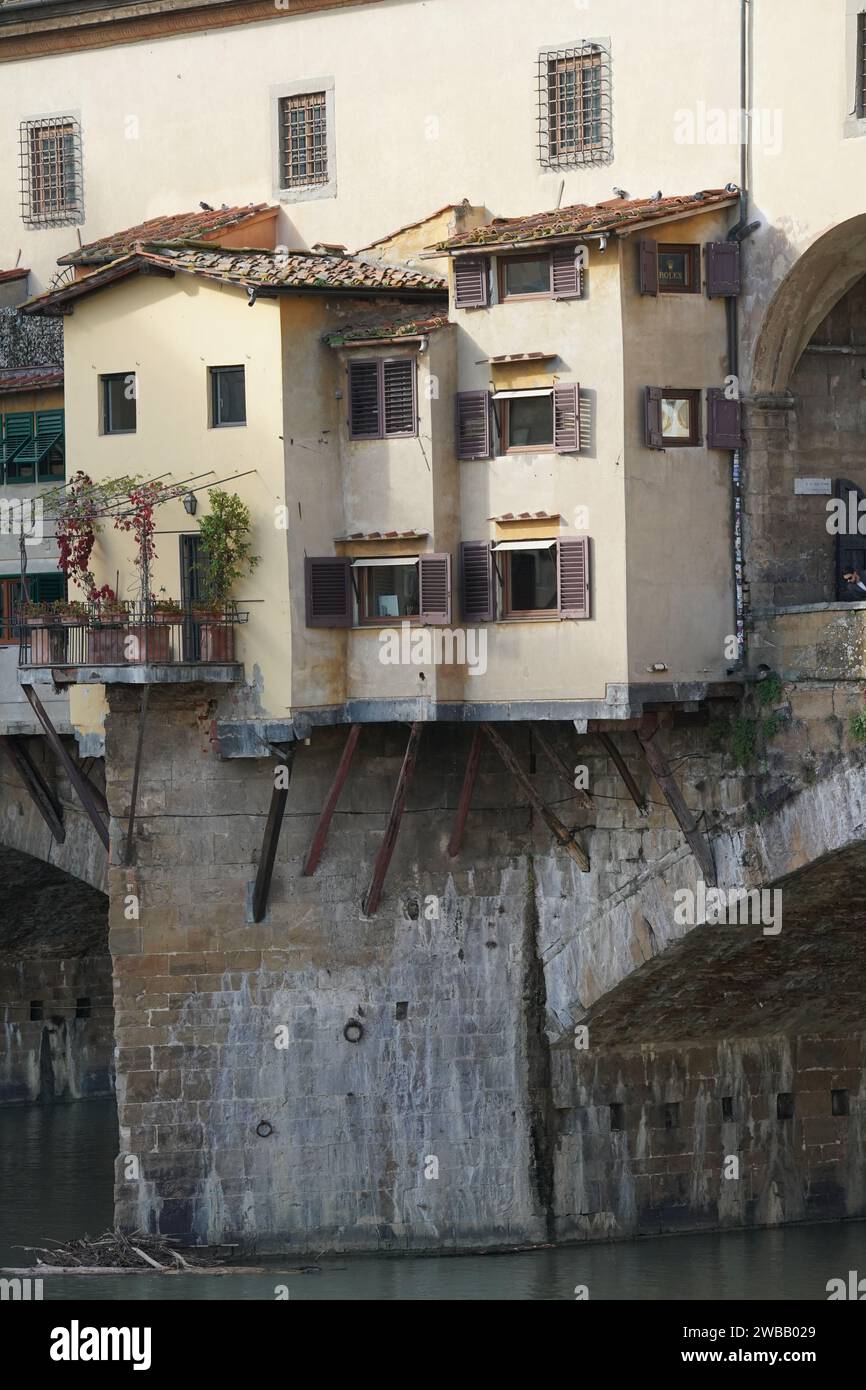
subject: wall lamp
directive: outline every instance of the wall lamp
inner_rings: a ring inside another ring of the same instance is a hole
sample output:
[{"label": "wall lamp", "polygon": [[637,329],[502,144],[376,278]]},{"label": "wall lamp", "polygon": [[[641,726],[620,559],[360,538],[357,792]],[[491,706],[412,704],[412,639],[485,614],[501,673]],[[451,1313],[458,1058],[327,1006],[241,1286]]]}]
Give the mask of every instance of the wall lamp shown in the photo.
[{"label": "wall lamp", "polygon": [[194,493],[190,492],[183,497],[183,506],[185,510],[190,516],[195,516],[197,509],[197,499]]}]

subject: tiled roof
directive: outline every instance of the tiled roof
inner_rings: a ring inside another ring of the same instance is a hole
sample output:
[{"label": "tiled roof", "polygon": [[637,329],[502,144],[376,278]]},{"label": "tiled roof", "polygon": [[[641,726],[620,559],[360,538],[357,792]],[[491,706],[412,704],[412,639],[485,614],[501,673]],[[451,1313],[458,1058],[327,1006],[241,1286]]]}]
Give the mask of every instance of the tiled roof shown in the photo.
[{"label": "tiled roof", "polygon": [[522,512],[518,514],[508,513],[487,518],[487,520],[498,524],[511,523],[562,520],[561,514],[551,514],[543,511],[539,511],[534,513]]},{"label": "tiled roof", "polygon": [[9,270],[0,271],[0,283],[12,281],[25,278],[29,275],[29,268],[17,267]]},{"label": "tiled roof", "polygon": [[637,225],[666,220],[689,213],[696,214],[737,202],[738,194],[725,189],[704,190],[691,195],[663,197],[659,199],[614,199],[595,205],[578,204],[529,216],[494,219],[491,223],[457,235],[441,243],[431,250],[458,250],[468,247],[494,245],[500,243],[531,242],[574,235],[604,232],[622,234]]},{"label": "tiled roof", "polygon": [[422,318],[414,317],[402,320],[392,318],[382,321],[362,323],[331,331],[325,335],[324,341],[333,347],[371,341],[423,337],[442,328],[453,326],[445,313]]},{"label": "tiled roof", "polygon": [[29,367],[31,368],[14,369],[8,368],[0,369],[0,394],[5,394],[55,388],[63,385],[64,375],[62,367]]},{"label": "tiled roof", "polygon": [[417,540],[424,539],[430,534],[426,531],[406,531],[402,532],[390,531],[389,532],[353,533],[333,538],[337,542],[374,541]]},{"label": "tiled roof", "polygon": [[108,284],[151,267],[194,274],[202,278],[237,285],[265,297],[285,292],[342,291],[436,295],[445,298],[447,291],[446,281],[438,275],[418,272],[379,261],[371,262],[352,256],[320,255],[303,251],[284,252],[206,248],[199,245],[157,244],[140,244],[135,251],[93,271],[74,282],[28,300],[21,308],[26,313],[53,313]]},{"label": "tiled roof", "polygon": [[278,210],[262,203],[245,206],[196,211],[157,217],[87,244],[59,258],[59,265],[100,265],[105,264],[132,250],[137,243],[145,241],[214,240],[221,233],[239,227],[269,211],[276,215]]}]

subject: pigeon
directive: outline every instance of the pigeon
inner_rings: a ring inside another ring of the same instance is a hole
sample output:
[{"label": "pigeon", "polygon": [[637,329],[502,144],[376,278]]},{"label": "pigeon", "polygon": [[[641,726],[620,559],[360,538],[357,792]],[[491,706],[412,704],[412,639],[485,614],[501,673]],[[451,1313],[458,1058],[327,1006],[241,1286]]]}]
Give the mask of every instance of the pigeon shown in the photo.
[{"label": "pigeon", "polygon": [[648,200],[653,201],[660,201],[663,195],[661,190],[659,190]]},{"label": "pigeon", "polygon": [[204,201],[200,201],[199,206],[202,210],[207,211],[214,211],[213,207]]},{"label": "pigeon", "polygon": [[618,187],[614,187],[612,191],[618,198],[627,199],[628,195],[627,191],[623,189]]},{"label": "pigeon", "polygon": [[706,199],[706,194],[702,191],[697,191],[692,196],[694,201],[702,201]]},{"label": "pigeon", "polygon": [[738,193],[741,191],[739,187],[734,182],[730,182],[725,185],[725,191],[732,193]]}]

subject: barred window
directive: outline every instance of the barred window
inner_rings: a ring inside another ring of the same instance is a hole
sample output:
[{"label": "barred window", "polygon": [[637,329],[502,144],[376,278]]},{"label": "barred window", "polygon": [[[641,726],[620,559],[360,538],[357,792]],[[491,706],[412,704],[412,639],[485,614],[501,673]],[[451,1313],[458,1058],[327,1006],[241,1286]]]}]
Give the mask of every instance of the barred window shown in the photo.
[{"label": "barred window", "polygon": [[81,221],[83,216],[83,186],[80,124],[73,116],[62,116],[21,122],[19,130],[19,158],[21,213],[24,224],[38,226],[57,226]]},{"label": "barred window", "polygon": [[859,119],[866,117],[866,13],[861,11],[857,17],[856,75],[856,113]]},{"label": "barred window", "polygon": [[328,180],[327,128],[327,103],[325,91],[310,94],[282,97],[279,102],[280,166],[282,188],[296,188],[326,184]]},{"label": "barred window", "polygon": [[543,167],[562,168],[608,163],[612,157],[610,54],[600,43],[587,42],[568,48],[541,51],[538,62],[539,158]]}]

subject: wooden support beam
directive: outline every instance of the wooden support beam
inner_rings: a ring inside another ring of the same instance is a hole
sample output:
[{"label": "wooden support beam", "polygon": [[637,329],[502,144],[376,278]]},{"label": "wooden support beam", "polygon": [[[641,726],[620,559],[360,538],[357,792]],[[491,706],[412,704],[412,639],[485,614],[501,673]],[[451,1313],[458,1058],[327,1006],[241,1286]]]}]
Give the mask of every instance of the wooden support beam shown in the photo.
[{"label": "wooden support beam", "polygon": [[360,724],[353,724],[350,729],[331,788],[319,818],[302,872],[303,876],[313,875],[323,853],[330,825],[345,783],[353,758],[361,731]]},{"label": "wooden support beam", "polygon": [[[278,786],[275,774],[269,810],[265,828],[261,853],[252,896],[252,916],[255,923],[261,922],[266,914],[277,849],[287,801],[296,745],[292,743],[284,754],[288,776],[279,780],[287,782],[285,786]],[[280,771],[279,765],[275,773]]]},{"label": "wooden support beam", "polygon": [[570,787],[574,796],[586,809],[595,810],[595,804],[589,792],[575,786],[574,775],[565,764],[556,750],[549,742],[536,725],[531,726],[532,736],[539,745],[548,761]]},{"label": "wooden support beam", "polygon": [[92,783],[85,777],[60,738],[32,685],[22,684],[22,688],[44,732],[50,747],[63,768],[84,809],[106,850],[110,843],[109,830],[102,817],[100,803]]},{"label": "wooden support beam", "polygon": [[124,866],[130,866],[133,861],[133,841],[138,790],[143,747],[144,732],[150,693],[150,685],[146,683],[143,687],[139,716],[138,732],[130,804],[129,817],[124,852]]},{"label": "wooden support beam", "polygon": [[647,804],[645,799],[630,771],[623,756],[615,744],[611,735],[599,732],[595,735],[616,767],[635,805],[642,816],[647,816]]},{"label": "wooden support beam", "polygon": [[370,917],[375,915],[380,901],[382,889],[398,835],[409,786],[414,772],[422,726],[421,722],[417,721],[412,724],[409,739],[394,794],[387,825],[374,865],[372,879],[367,893],[363,901],[362,909],[365,916]]},{"label": "wooden support beam", "polygon": [[656,741],[656,735],[648,735],[637,732],[635,737],[658,784],[685,837],[698,864],[706,884],[713,887],[717,886],[717,877],[709,841],[698,827],[698,819],[691,812],[661,748]]},{"label": "wooden support beam", "polygon": [[448,848],[448,855],[453,858],[459,854],[479,768],[483,738],[481,727],[475,729],[469,753],[462,787]]},{"label": "wooden support beam", "polygon": [[63,843],[65,839],[65,832],[62,807],[31,757],[25,743],[16,736],[7,736],[2,741],[11,763],[57,843]]},{"label": "wooden support beam", "polygon": [[545,822],[559,843],[584,872],[588,872],[590,868],[590,861],[582,846],[574,840],[574,835],[542,801],[526,775],[523,771],[511,749],[491,724],[482,723],[481,728],[496,750],[507,769],[512,773],[530,803]]}]

